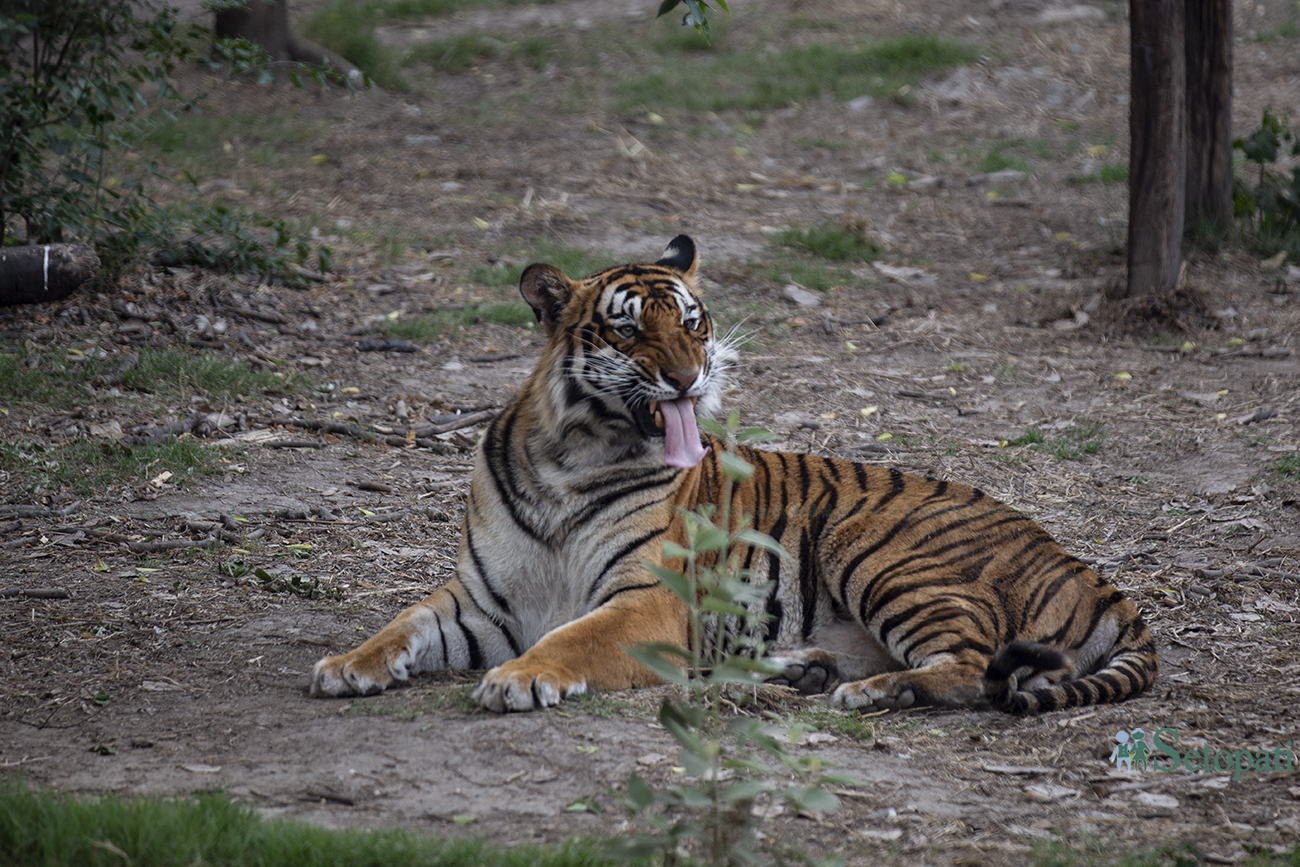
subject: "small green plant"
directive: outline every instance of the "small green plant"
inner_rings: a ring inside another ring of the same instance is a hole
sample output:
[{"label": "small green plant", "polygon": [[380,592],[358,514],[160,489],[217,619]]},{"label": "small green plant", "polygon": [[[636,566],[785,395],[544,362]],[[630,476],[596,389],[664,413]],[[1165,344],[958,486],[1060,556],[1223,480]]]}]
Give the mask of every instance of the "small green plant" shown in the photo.
[{"label": "small green plant", "polygon": [[1293,453],[1271,463],[1269,468],[1277,478],[1282,479],[1300,480],[1300,453]]},{"label": "small green plant", "polygon": [[[706,41],[711,43],[712,39],[711,31],[707,17],[709,9],[709,0],[662,0],[657,15],[662,16],[671,12],[680,5],[686,8],[682,23],[693,27]],[[713,0],[717,7],[730,14],[727,0]]]},{"label": "small green plant", "polygon": [[1106,439],[1106,435],[1103,425],[1091,422],[1081,424],[1074,424],[1064,429],[1058,437],[1049,438],[1039,429],[1032,427],[1028,428],[1023,435],[1007,442],[1011,446],[1026,446],[1046,452],[1059,460],[1082,460],[1100,451]]},{"label": "small green plant", "polygon": [[[85,241],[95,246],[104,265],[99,278],[106,281],[143,261],[150,249],[177,236],[171,217],[150,198],[143,184],[157,169],[139,160],[122,160],[119,155],[144,143],[159,125],[174,117],[168,106],[194,104],[180,98],[170,82],[173,69],[183,61],[196,59],[191,46],[201,40],[201,28],[180,28],[175,9],[163,8],[149,17],[139,17],[140,6],[128,0],[12,0],[0,16],[0,245]],[[289,246],[277,221],[242,219],[243,225],[255,224],[255,239],[218,214],[219,222],[200,227],[196,235],[223,236],[234,230],[239,246],[272,241],[271,261],[278,261]],[[260,66],[266,76],[266,53],[244,40],[219,40],[210,63],[247,71]],[[276,279],[292,273],[291,269],[266,268],[265,272]],[[305,73],[323,85],[329,76],[319,71]],[[294,70],[290,76],[301,88],[304,74]],[[307,255],[298,243],[299,262]]]},{"label": "small green plant", "polygon": [[[233,208],[219,200],[203,200],[196,198],[186,207],[178,209],[153,209],[148,217],[141,217],[134,230],[142,239],[141,243],[156,249],[152,260],[161,265],[195,267],[227,273],[246,273],[260,276],[264,280],[298,285],[304,282],[297,269],[308,263],[313,248],[304,238],[293,231],[285,220]],[[332,249],[319,245],[314,263],[323,273],[332,269]]]},{"label": "small green plant", "polygon": [[807,229],[790,228],[783,231],[774,236],[774,241],[779,245],[800,250],[814,256],[837,262],[868,262],[877,259],[883,251],[879,246],[864,239],[862,233],[846,227],[824,223],[818,226]]},{"label": "small green plant", "polygon": [[1300,261],[1300,164],[1293,165],[1288,176],[1285,171],[1271,167],[1283,156],[1300,157],[1300,135],[1288,127],[1270,109],[1265,108],[1260,128],[1248,137],[1234,140],[1234,149],[1241,150],[1246,160],[1257,166],[1256,182],[1252,185],[1248,177],[1239,177],[1234,180],[1234,216],[1249,226],[1257,246],[1266,253],[1285,251],[1293,261]]},{"label": "small green plant", "polygon": [[666,644],[642,644],[627,651],[667,682],[680,687],[681,699],[665,698],[658,720],[678,743],[687,781],[655,792],[635,771],[627,779],[625,803],[633,813],[647,820],[653,830],[613,841],[610,852],[624,858],[643,858],[658,853],[665,865],[695,863],[695,858],[709,865],[762,864],[787,853],[764,851],[754,835],[760,821],[754,811],[782,801],[799,811],[837,809],[839,800],[823,786],[855,782],[829,774],[819,756],[795,757],[789,747],[799,736],[745,715],[724,719],[722,709],[723,690],[751,688],[764,677],[781,673],[781,667],[763,658],[765,646],[760,634],[770,583],[754,583],[752,574],[740,566],[739,547],[755,546],[785,558],[790,557],[773,538],[751,528],[748,517],[732,514],[732,487],[750,478],[755,469],[735,452],[736,443],[769,435],[756,429],[738,430],[738,412],[733,411],[725,427],[705,420],[700,421],[728,445],[718,456],[727,479],[719,503],[681,514],[686,546],[665,542],[665,561],[682,567],[650,565],[659,580],[682,600],[688,611],[690,648]]}]

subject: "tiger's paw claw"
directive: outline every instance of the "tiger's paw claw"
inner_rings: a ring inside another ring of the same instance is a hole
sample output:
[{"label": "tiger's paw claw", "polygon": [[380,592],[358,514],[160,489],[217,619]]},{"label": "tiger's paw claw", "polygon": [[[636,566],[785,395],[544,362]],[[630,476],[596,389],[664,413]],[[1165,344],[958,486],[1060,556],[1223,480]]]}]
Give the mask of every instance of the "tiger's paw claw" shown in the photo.
[{"label": "tiger's paw claw", "polygon": [[513,660],[489,671],[471,695],[474,701],[487,710],[499,713],[540,709],[557,705],[565,698],[586,692],[586,683],[566,670],[519,664],[519,660]]},{"label": "tiger's paw claw", "polygon": [[359,657],[354,653],[326,657],[317,662],[313,670],[309,691],[311,697],[335,697],[376,694],[385,690],[396,680],[406,680],[404,665],[397,673],[381,661],[376,665],[373,661]]},{"label": "tiger's paw claw", "polygon": [[861,682],[840,685],[831,696],[831,706],[848,710],[856,710],[863,713],[888,712],[910,708],[916,703],[916,693],[910,688],[904,687],[895,691],[887,691],[868,686]]}]

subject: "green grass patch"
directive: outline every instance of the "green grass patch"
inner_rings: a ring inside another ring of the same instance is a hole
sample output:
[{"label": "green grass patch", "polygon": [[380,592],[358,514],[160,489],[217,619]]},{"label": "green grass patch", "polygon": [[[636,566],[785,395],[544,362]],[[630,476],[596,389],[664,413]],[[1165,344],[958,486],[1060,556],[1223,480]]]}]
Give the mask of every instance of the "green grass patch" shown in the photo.
[{"label": "green grass patch", "polygon": [[313,867],[317,865],[348,865],[352,867],[535,867],[587,867],[602,863],[595,844],[573,841],[556,847],[522,846],[511,849],[490,846],[481,840],[441,839],[401,830],[332,830],[289,821],[260,819],[254,810],[219,793],[172,800],[150,798],[90,797],[31,791],[22,782],[11,777],[0,786],[0,863],[17,867],[129,865],[133,867],[173,867],[202,864],[206,867]]},{"label": "green grass patch", "polygon": [[1269,469],[1279,479],[1300,480],[1300,453],[1287,455],[1269,464]]},{"label": "green grass patch", "polygon": [[647,75],[637,75],[619,84],[621,110],[647,109],[657,111],[676,108],[693,111],[758,110],[777,108],[829,96],[841,101],[864,95],[883,97],[898,94],[904,85],[912,86],[922,77],[977,60],[978,52],[962,43],[934,35],[909,35],[873,41],[859,47],[828,45],[794,46],[772,53],[736,45],[710,53],[703,60],[675,62]]},{"label": "green grass patch", "polygon": [[537,319],[531,308],[522,301],[490,302],[471,307],[438,309],[423,313],[411,318],[386,321],[378,327],[385,336],[420,342],[432,342],[457,329],[465,330],[480,322],[490,322],[509,327],[534,327]]},{"label": "green grass patch", "polygon": [[1045,160],[1053,158],[1052,150],[1048,143],[1040,139],[1013,138],[992,143],[980,158],[978,164],[979,171],[989,173],[1007,170],[1016,170],[1026,172],[1030,170],[1029,156]]},{"label": "green grass patch", "polygon": [[520,40],[505,41],[487,34],[473,33],[421,43],[407,51],[401,61],[402,66],[407,67],[420,63],[428,65],[435,71],[455,74],[488,60],[517,60],[538,71],[545,67],[548,59],[559,53],[559,45],[555,40],[544,37],[527,37]]},{"label": "green grass patch", "polygon": [[[546,263],[556,267],[571,278],[578,279],[601,269],[622,263],[622,261],[612,261],[607,257],[598,257],[579,249],[554,246],[544,241],[539,241],[533,248],[515,251],[510,257],[516,261],[530,264],[536,262]],[[514,264],[505,266],[485,265],[474,267],[469,274],[469,279],[476,284],[499,289],[517,289],[526,264]]]},{"label": "green grass patch", "polygon": [[1099,180],[1104,184],[1127,184],[1129,180],[1129,168],[1127,163],[1107,163],[1102,165],[1099,171]]},{"label": "green grass patch", "polygon": [[570,696],[565,699],[565,705],[569,710],[593,717],[602,718],[629,717],[649,717],[652,713],[629,702],[602,693],[588,692]]},{"label": "green grass patch", "polygon": [[285,149],[298,145],[306,146],[320,137],[321,127],[290,113],[242,114],[221,115],[207,114],[196,109],[159,125],[141,144],[141,153],[160,162],[170,170],[184,170],[201,179],[233,170],[243,158],[263,168],[281,168],[298,159],[297,155]]},{"label": "green grass patch", "polygon": [[762,276],[774,282],[793,283],[808,289],[823,292],[835,287],[848,284],[854,279],[850,267],[830,265],[824,261],[789,253],[765,257],[760,267]]},{"label": "green grass patch", "polygon": [[868,262],[879,258],[883,251],[879,246],[866,242],[860,233],[842,227],[825,223],[809,229],[789,228],[774,236],[773,240],[778,245],[799,250],[808,254],[836,262]]},{"label": "green grass patch", "polygon": [[1033,427],[1028,428],[1022,436],[1009,441],[1009,446],[1026,446],[1046,452],[1059,460],[1083,460],[1101,451],[1107,436],[1102,425],[1091,422],[1076,424],[1064,429],[1058,437],[1049,437],[1042,431]]},{"label": "green grass patch", "polygon": [[304,35],[343,56],[364,72],[377,84],[386,89],[401,91],[409,90],[409,86],[399,73],[396,53],[383,47],[375,34],[377,19],[372,10],[372,4],[360,4],[347,0],[336,1],[318,9],[305,19],[301,25]]},{"label": "green grass patch", "polygon": [[[143,348],[139,353],[139,362],[125,374],[117,387],[123,391],[134,390],[172,397],[202,396],[210,399],[229,400],[239,396],[292,394],[308,384],[308,378],[295,372],[256,371],[246,362],[232,362],[216,354],[172,347],[163,349]],[[50,349],[29,350],[23,347],[13,354],[0,354],[0,404],[42,404],[54,409],[68,408],[93,400],[87,389],[98,377],[108,375],[118,368],[125,356],[104,354],[97,346],[86,351]]]},{"label": "green grass patch", "polygon": [[822,732],[841,736],[856,740],[873,742],[878,738],[880,731],[879,721],[874,718],[865,718],[858,713],[840,711],[827,707],[812,706],[801,710],[792,715],[791,721]]},{"label": "green grass patch", "polygon": [[391,699],[354,699],[348,707],[348,713],[366,716],[381,716],[406,721],[413,721],[431,713],[445,714],[451,712],[467,715],[478,711],[478,706],[470,696],[475,686],[470,683],[432,688],[416,703],[393,704]]},{"label": "green grass patch", "polygon": [[12,494],[24,499],[65,491],[87,496],[117,486],[143,484],[166,470],[173,474],[172,485],[221,471],[219,461],[222,454],[194,439],[172,440],[163,443],[132,447],[105,440],[78,439],[62,445],[48,446],[28,441],[0,442],[0,465],[11,477],[8,486]]}]

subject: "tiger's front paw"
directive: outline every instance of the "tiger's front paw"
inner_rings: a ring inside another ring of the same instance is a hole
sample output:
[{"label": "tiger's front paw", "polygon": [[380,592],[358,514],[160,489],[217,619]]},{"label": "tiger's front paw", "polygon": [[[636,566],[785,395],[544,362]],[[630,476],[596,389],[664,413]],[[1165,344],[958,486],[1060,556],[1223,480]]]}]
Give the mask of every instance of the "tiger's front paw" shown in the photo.
[{"label": "tiger's front paw", "polygon": [[830,702],[833,707],[856,710],[866,713],[893,711],[912,707],[916,703],[917,695],[909,685],[882,681],[877,677],[843,684],[836,688],[831,697]]},{"label": "tiger's front paw", "polygon": [[547,663],[526,662],[521,659],[515,659],[490,670],[472,694],[473,699],[482,707],[495,712],[524,711],[554,706],[566,697],[586,692],[587,686],[585,680],[565,667]]},{"label": "tiger's front paw", "polygon": [[370,695],[381,692],[397,680],[406,680],[408,667],[404,664],[405,653],[396,654],[395,665],[390,665],[386,653],[370,651],[363,647],[346,654],[322,658],[314,667],[309,691],[312,697],[331,697],[355,695]]}]

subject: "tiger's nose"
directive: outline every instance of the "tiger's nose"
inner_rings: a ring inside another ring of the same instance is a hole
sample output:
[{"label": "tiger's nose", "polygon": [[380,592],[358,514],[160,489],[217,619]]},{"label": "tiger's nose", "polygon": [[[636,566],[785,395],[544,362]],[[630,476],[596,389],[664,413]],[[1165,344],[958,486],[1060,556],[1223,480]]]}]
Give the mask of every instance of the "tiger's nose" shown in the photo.
[{"label": "tiger's nose", "polygon": [[689,389],[696,381],[699,375],[699,368],[685,370],[675,370],[666,372],[663,376],[682,391]]}]

